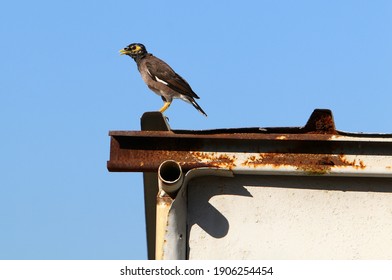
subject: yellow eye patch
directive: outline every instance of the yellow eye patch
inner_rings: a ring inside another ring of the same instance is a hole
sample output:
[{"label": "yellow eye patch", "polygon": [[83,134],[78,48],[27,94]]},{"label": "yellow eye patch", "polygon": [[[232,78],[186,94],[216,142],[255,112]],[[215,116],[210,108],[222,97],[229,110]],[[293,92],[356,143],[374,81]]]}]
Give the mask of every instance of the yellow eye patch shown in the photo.
[{"label": "yellow eye patch", "polygon": [[131,51],[134,52],[138,52],[143,49],[138,45],[134,45],[131,47]]}]

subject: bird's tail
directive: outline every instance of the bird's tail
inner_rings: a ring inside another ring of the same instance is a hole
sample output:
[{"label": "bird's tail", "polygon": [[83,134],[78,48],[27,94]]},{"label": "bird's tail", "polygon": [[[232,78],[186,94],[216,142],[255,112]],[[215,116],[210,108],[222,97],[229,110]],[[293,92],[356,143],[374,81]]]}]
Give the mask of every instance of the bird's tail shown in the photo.
[{"label": "bird's tail", "polygon": [[207,117],[207,115],[204,111],[199,105],[192,97],[190,100],[189,100],[192,105],[201,113]]}]

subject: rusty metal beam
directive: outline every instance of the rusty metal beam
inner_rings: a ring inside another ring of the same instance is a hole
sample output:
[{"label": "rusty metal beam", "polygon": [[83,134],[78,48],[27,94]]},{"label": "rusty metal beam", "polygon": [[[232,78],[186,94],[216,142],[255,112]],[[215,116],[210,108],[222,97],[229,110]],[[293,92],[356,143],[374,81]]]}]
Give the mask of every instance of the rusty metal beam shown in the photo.
[{"label": "rusty metal beam", "polygon": [[184,171],[195,168],[204,167],[225,168],[240,172],[246,169],[257,169],[268,173],[279,172],[291,174],[298,172],[308,174],[338,174],[346,171],[351,174],[362,173],[388,174],[392,172],[392,165],[390,161],[392,154],[392,135],[362,134],[344,133],[336,130],[332,115],[329,110],[315,110],[304,127],[284,128],[254,128],[224,129],[200,131],[170,130],[164,117],[159,113],[147,113],[142,117],[152,123],[163,123],[167,124],[167,130],[125,131],[110,131],[111,143],[110,159],[107,165],[110,172],[156,172],[162,162],[169,159],[179,162]]}]

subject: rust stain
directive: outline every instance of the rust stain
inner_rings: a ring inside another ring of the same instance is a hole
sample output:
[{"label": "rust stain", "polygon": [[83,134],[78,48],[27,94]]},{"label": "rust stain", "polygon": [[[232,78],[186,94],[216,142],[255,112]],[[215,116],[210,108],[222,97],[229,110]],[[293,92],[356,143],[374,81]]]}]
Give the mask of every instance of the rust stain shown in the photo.
[{"label": "rust stain", "polygon": [[314,111],[308,121],[305,127],[305,129],[306,133],[315,134],[337,134],[334,121],[333,119],[332,112],[328,110],[319,109]]},{"label": "rust stain", "polygon": [[351,162],[346,160],[343,155],[321,154],[301,154],[289,153],[285,154],[277,153],[261,153],[257,156],[253,155],[247,158],[242,164],[244,166],[256,168],[262,166],[268,165],[274,168],[278,168],[284,166],[292,166],[299,170],[305,171],[306,173],[320,175],[329,173],[332,167],[350,166],[356,168],[367,168],[362,160],[355,160]]},{"label": "rust stain", "polygon": [[158,193],[157,198],[157,205],[159,205],[163,206],[168,207],[172,204],[173,200],[168,194],[162,191]]},{"label": "rust stain", "polygon": [[251,156],[242,163],[241,165],[255,168],[259,167],[263,165],[268,165],[277,168],[284,166],[294,166],[297,170],[301,170],[313,174],[325,174],[329,172],[333,166],[339,165],[342,163],[337,156],[333,155],[307,154],[301,154],[289,153],[285,154],[277,153],[260,153],[259,156]]},{"label": "rust stain", "polygon": [[317,120],[316,119],[315,126],[316,130],[312,133],[321,133],[336,134],[333,120],[331,116],[323,116],[323,117]]},{"label": "rust stain", "polygon": [[191,152],[191,153],[198,161],[202,163],[204,162],[208,162],[208,166],[211,167],[216,167],[232,169],[236,166],[235,161],[236,163],[236,157],[235,155],[231,155],[212,152],[213,153],[197,152]]},{"label": "rust stain", "polygon": [[363,161],[364,160],[359,160],[355,159],[351,161],[347,159],[344,155],[339,155],[340,160],[346,164],[348,166],[355,167],[353,168],[360,169],[365,169],[366,167],[366,166]]}]

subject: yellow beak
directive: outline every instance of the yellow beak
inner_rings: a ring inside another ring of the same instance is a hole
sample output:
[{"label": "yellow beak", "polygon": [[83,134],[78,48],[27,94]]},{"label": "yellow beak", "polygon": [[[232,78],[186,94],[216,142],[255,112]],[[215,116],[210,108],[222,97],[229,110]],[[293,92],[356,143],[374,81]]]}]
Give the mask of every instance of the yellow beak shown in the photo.
[{"label": "yellow beak", "polygon": [[120,52],[120,55],[125,55],[129,53],[130,52],[124,49],[122,49],[118,52]]}]

